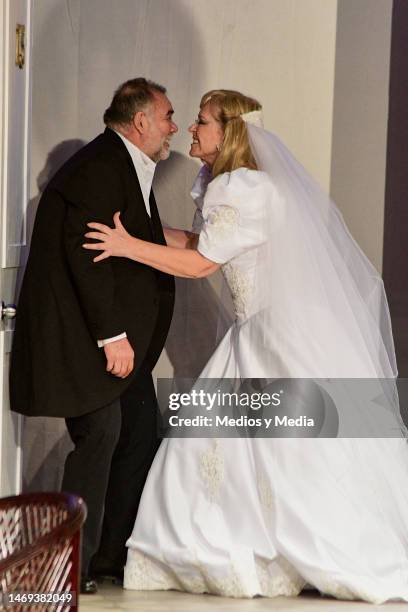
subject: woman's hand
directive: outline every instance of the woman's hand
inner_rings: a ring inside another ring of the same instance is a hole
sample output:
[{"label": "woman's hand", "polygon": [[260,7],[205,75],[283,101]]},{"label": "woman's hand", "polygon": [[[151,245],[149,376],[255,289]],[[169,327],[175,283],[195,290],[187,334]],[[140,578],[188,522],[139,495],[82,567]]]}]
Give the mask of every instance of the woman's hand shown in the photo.
[{"label": "woman's hand", "polygon": [[120,220],[120,212],[116,212],[113,218],[115,227],[113,229],[103,224],[93,222],[86,224],[91,228],[98,231],[89,232],[85,234],[85,237],[101,241],[97,243],[87,243],[82,245],[85,249],[102,251],[104,252],[93,259],[95,263],[111,256],[122,257],[126,257],[129,255],[130,243],[136,241],[124,228]]}]

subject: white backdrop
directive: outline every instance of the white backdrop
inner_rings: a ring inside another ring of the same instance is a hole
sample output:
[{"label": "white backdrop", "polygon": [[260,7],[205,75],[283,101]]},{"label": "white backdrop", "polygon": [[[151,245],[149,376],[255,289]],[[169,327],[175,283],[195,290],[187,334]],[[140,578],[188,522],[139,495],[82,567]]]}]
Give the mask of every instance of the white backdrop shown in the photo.
[{"label": "white backdrop", "polygon": [[[343,125],[349,121],[343,101],[349,96],[348,68],[353,64],[348,45],[338,45],[338,28],[341,24],[342,40],[352,40],[356,54],[365,45],[364,24],[374,9],[377,20],[376,39],[368,42],[388,53],[392,0],[34,0],[32,160],[30,218],[33,218],[40,190],[62,162],[85,141],[90,140],[103,129],[102,116],[118,83],[136,76],[145,76],[166,85],[175,109],[175,120],[179,126],[170,161],[160,164],[154,184],[162,219],[169,225],[189,227],[194,212],[188,193],[199,164],[187,157],[190,139],[186,129],[196,115],[201,94],[215,87],[235,88],[258,98],[263,103],[266,127],[278,134],[328,191],[334,181],[340,196],[348,194],[339,188],[345,181],[350,188],[350,167],[333,159],[333,133],[339,158],[347,153],[347,147],[339,137]],[[165,352],[156,369],[156,375],[193,375],[198,373],[212,349],[214,336],[213,321],[218,308],[217,281],[179,281],[175,315]],[[385,60],[376,71],[366,71],[374,62],[368,46],[353,78],[363,77],[371,79],[360,90],[363,107],[359,107],[359,91],[354,92],[353,104],[362,116],[371,107],[364,94],[366,86],[377,102],[372,108],[372,124],[353,127],[360,142],[374,142],[365,168],[369,171],[373,159],[377,181],[367,189],[367,174],[362,184],[357,173],[352,176],[353,184],[368,198],[360,203],[361,207],[374,206],[378,214],[368,215],[368,225],[374,221],[372,232],[356,222],[357,237],[377,265],[381,265],[383,192],[385,171],[384,140],[386,129],[388,64]],[[62,458],[68,448],[63,422],[56,419],[28,419],[25,430],[25,486],[30,489],[57,488],[61,474]],[[345,66],[347,75],[342,80],[337,77]],[[353,222],[355,205],[348,212]]]}]

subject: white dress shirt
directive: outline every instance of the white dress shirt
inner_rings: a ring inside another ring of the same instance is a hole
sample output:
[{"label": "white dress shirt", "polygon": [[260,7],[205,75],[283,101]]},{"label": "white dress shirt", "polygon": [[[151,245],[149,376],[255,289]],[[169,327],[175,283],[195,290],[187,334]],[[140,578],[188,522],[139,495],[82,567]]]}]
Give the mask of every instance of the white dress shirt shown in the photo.
[{"label": "white dress shirt", "polygon": [[[140,185],[147,213],[151,216],[149,199],[156,165],[147,155],[120,133],[114,130],[124,143],[131,157]],[[125,331],[117,336],[106,339],[98,340],[98,347],[102,347],[111,342],[128,337]]]},{"label": "white dress shirt", "polygon": [[132,159],[136,171],[143,196],[146,209],[150,217],[150,206],[149,201],[152,184],[153,179],[156,167],[156,163],[147,156],[147,155],[120,133],[115,131],[116,134],[121,138],[127,149]]}]

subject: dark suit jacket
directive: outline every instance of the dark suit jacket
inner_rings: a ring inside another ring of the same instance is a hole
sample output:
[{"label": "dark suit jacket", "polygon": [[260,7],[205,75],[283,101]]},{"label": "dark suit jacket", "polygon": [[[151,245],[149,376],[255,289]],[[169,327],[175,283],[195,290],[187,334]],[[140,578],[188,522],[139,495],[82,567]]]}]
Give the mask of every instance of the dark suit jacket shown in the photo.
[{"label": "dark suit jacket", "polygon": [[[11,362],[10,395],[12,410],[29,416],[78,416],[97,409],[119,397],[130,383],[134,374],[141,367],[153,367],[163,347],[170,323],[174,301],[174,278],[147,266],[124,258],[112,257],[97,263],[91,262],[97,252],[82,249],[87,222],[95,220],[112,226],[113,213],[120,209],[122,223],[131,234],[145,240],[166,244],[153,194],[150,199],[151,217],[147,214],[136,172],[127,149],[117,134],[108,128],[103,133],[73,156],[56,174],[46,189],[39,204],[34,227],[30,252],[19,301]],[[115,336],[125,330],[135,353],[135,368],[133,374],[123,380],[105,372],[106,360],[103,349],[97,348],[97,340]]]}]

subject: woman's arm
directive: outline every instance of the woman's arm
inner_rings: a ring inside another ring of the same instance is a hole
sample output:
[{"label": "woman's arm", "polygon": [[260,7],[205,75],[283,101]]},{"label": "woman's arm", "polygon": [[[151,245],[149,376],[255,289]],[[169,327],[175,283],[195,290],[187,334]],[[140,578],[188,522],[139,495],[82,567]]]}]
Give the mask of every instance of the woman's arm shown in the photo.
[{"label": "woman's arm", "polygon": [[170,228],[165,228],[163,229],[167,245],[170,247],[182,248],[191,249],[196,249],[198,242],[198,234],[185,230]]},{"label": "woman's arm", "polygon": [[159,245],[131,237],[120,222],[120,213],[116,213],[114,217],[115,229],[98,223],[89,223],[88,226],[97,231],[89,232],[84,236],[101,241],[97,243],[87,243],[82,246],[87,249],[102,251],[104,252],[93,259],[95,263],[111,256],[126,257],[147,265],[166,273],[185,278],[202,278],[208,276],[216,271],[221,265],[202,256],[197,250],[190,248],[180,248],[169,246]]},{"label": "woman's arm", "polygon": [[191,278],[201,278],[206,277],[215,272],[220,266],[204,257],[197,250],[172,247],[159,245],[130,237],[128,244],[128,252],[126,256],[138,262],[143,263],[161,271],[180,277]]}]

